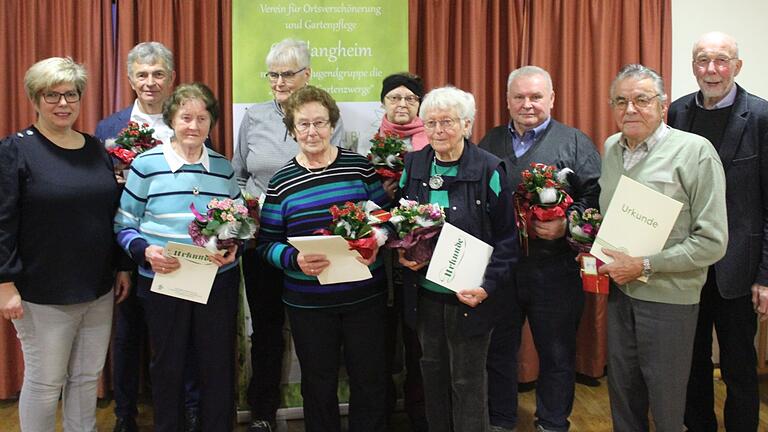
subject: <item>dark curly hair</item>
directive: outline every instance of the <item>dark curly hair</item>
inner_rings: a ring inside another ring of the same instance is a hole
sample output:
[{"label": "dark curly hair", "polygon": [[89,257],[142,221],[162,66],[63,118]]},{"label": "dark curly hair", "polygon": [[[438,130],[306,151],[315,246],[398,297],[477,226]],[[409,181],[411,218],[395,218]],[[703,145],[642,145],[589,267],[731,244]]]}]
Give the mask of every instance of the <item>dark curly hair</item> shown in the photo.
[{"label": "dark curly hair", "polygon": [[294,118],[296,111],[306,104],[314,102],[318,102],[328,110],[330,124],[334,129],[340,118],[340,111],[335,101],[329,93],[315,86],[307,85],[292,93],[285,103],[285,117],[282,119],[286,127],[293,135],[295,130],[295,125]]}]

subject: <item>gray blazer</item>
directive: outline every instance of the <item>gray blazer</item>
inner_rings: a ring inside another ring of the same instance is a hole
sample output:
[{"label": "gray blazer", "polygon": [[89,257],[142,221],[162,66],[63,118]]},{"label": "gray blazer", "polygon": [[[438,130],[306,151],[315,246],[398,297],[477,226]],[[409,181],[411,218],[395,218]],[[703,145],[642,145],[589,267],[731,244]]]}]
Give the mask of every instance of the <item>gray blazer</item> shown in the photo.
[{"label": "gray blazer", "polygon": [[[718,289],[723,298],[730,299],[750,294],[753,282],[768,286],[768,102],[747,92],[737,84],[737,93],[719,151],[726,177],[726,199],[729,239],[726,254],[715,266]],[[696,92],[682,97],[671,104],[668,115],[668,123],[671,127],[687,131],[691,130],[694,118]]]}]

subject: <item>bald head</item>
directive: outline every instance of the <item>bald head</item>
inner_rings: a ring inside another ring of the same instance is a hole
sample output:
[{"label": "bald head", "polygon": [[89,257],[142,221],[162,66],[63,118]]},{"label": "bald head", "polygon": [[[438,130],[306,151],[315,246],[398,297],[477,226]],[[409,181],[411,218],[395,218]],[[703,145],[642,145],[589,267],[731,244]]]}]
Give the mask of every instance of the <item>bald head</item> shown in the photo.
[{"label": "bald head", "polygon": [[735,58],[739,57],[737,41],[732,36],[722,32],[716,31],[703,34],[699,38],[694,44],[692,51],[692,55],[694,59],[696,58],[698,53],[710,46],[719,46],[727,50],[730,57]]}]

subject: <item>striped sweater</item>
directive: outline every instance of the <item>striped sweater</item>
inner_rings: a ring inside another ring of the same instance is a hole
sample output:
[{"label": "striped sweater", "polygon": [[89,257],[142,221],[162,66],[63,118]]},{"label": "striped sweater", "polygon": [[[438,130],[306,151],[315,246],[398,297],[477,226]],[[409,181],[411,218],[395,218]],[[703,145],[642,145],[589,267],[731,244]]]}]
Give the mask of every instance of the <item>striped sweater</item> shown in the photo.
[{"label": "striped sweater", "polygon": [[[223,156],[210,149],[206,148],[210,165],[208,170],[200,163],[184,165],[173,173],[164,153],[164,146],[159,146],[140,155],[133,161],[115,218],[115,230],[118,234],[118,242],[139,265],[139,274],[151,278],[155,275],[149,266],[144,263],[144,250],[148,244],[164,247],[168,241],[192,244],[192,240],[188,233],[188,226],[194,217],[189,207],[193,203],[198,210],[204,213],[208,202],[213,198],[240,198],[240,193],[230,162]],[[237,261],[219,269],[219,274],[237,265]]]},{"label": "striped sweater", "polygon": [[273,176],[269,183],[261,215],[261,229],[258,240],[257,250],[268,262],[284,271],[285,279],[283,299],[286,304],[298,307],[328,307],[354,304],[382,294],[384,274],[381,260],[377,259],[370,267],[373,277],[367,280],[355,282],[320,285],[316,277],[308,276],[301,271],[297,263],[298,251],[286,242],[288,237],[315,235],[316,230],[328,227],[332,219],[328,208],[334,205],[342,206],[347,201],[356,202],[370,200],[382,206],[388,204],[388,199],[383,189],[379,178],[370,162],[364,157],[348,150],[340,149],[336,158],[326,169],[310,171],[298,164],[295,158],[291,160]]}]

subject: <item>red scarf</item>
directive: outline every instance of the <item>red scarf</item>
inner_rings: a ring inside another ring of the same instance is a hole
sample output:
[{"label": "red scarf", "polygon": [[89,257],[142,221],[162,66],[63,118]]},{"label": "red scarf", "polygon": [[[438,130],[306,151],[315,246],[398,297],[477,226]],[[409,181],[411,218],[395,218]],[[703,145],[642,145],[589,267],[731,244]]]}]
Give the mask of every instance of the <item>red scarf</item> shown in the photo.
[{"label": "red scarf", "polygon": [[411,138],[411,144],[413,151],[417,151],[423,148],[429,144],[429,142],[425,132],[423,122],[419,117],[415,117],[414,120],[407,124],[401,125],[390,122],[384,114],[379,131],[383,133],[390,133],[395,134],[401,138]]}]

